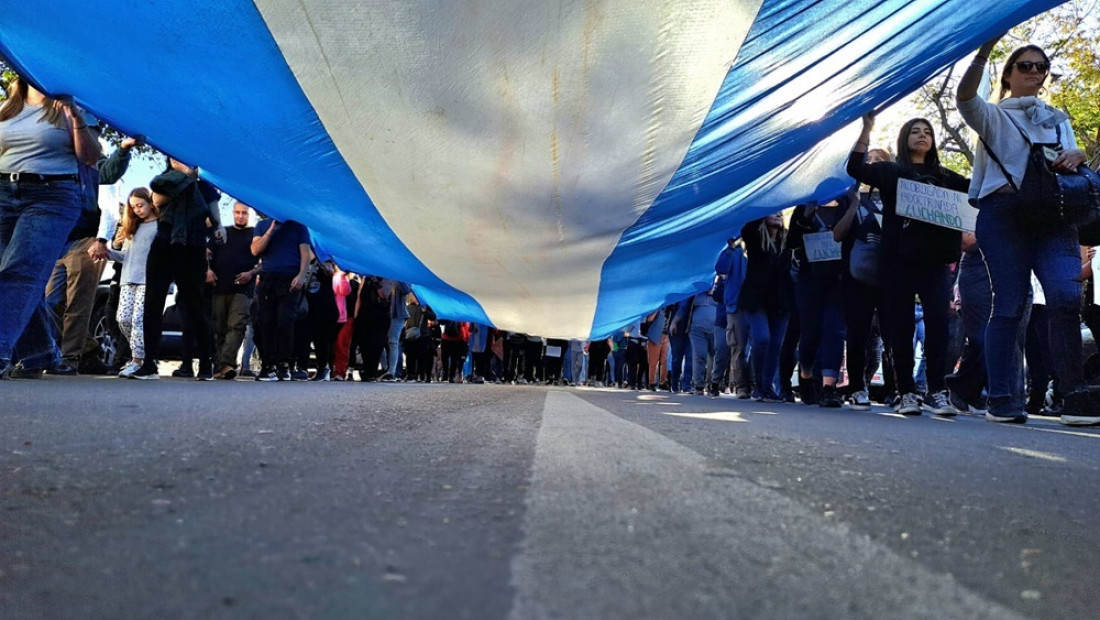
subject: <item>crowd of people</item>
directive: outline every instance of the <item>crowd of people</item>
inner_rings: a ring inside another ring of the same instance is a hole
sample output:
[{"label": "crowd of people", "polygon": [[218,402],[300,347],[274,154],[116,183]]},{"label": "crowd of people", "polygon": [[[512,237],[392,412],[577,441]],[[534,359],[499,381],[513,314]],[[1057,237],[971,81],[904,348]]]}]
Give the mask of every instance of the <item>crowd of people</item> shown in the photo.
[{"label": "crowd of people", "polygon": [[[95,122],[64,99],[52,100],[17,77],[0,111],[0,378],[36,378],[45,373],[113,372],[136,381],[158,379],[165,302],[172,284],[183,328],[183,364],[172,374],[204,380],[251,378],[261,381],[413,381],[543,383],[683,392],[861,410],[871,408],[870,377],[882,366],[883,400],[902,415],[980,413],[993,422],[1023,423],[1029,414],[1057,414],[1067,424],[1100,424],[1100,398],[1086,386],[1080,327],[1081,282],[1091,276],[1091,252],[1079,245],[1076,227],[1055,222],[1039,227],[1019,223],[1020,187],[1031,142],[1052,145],[1052,169],[1070,171],[1087,162],[1065,114],[1037,97],[1050,71],[1049,57],[1035,45],[1016,49],[1005,62],[999,104],[977,97],[978,83],[995,40],[982,47],[958,87],[958,112],[983,140],[970,180],[942,165],[932,124],[918,117],[903,125],[893,149],[869,148],[874,115],[867,115],[846,166],[857,185],[833,202],[805,204],[747,223],[718,255],[713,287],[654,311],[605,338],[588,341],[552,339],[442,318],[419,300],[409,284],[367,274],[348,273],[313,249],[308,229],[295,221],[277,221],[236,202],[231,227],[220,223],[219,192],[184,163],[170,159],[166,171],[130,193],[117,218],[98,209],[98,185],[114,183],[126,170],[135,140],[125,140],[109,158],[101,156]],[[976,231],[966,232],[901,216],[897,208],[902,181],[966,192],[979,208]],[[107,261],[117,261],[109,313],[122,345],[111,369],[89,362],[91,302]]]}]

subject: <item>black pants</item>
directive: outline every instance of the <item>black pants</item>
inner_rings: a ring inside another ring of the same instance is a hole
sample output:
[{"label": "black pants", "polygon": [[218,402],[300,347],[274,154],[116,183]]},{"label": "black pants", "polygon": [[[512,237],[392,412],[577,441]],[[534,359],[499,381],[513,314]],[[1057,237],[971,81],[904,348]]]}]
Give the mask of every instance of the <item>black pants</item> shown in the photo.
[{"label": "black pants", "polygon": [[610,350],[610,346],[605,339],[604,340],[592,341],[589,346],[589,370],[588,375],[591,382],[603,382],[605,379],[605,366]]},{"label": "black pants", "polygon": [[542,368],[542,342],[528,340],[524,345],[524,378],[529,382],[539,381]]},{"label": "black pants", "polygon": [[443,379],[449,382],[454,382],[457,374],[461,380],[461,374],[467,351],[467,342],[460,340],[450,340],[444,339],[441,344]]},{"label": "black pants", "polygon": [[201,372],[211,369],[212,330],[204,304],[204,288],[206,268],[206,249],[201,246],[194,247],[170,244],[167,239],[155,238],[148,254],[146,286],[146,302],[144,314],[144,331],[146,350],[146,364],[151,364],[158,359],[161,342],[164,304],[171,283],[175,281],[178,291],[176,304],[180,306],[181,316],[190,322],[190,331],[195,335]]},{"label": "black pants", "polygon": [[801,325],[800,316],[796,308],[790,312],[790,318],[788,322],[780,352],[779,369],[779,379],[781,391],[787,393],[792,392],[792,378],[797,361],[797,349],[801,334]]},{"label": "black pants", "polygon": [[506,339],[503,345],[504,358],[503,362],[504,368],[504,380],[508,382],[514,381],[517,377],[522,367],[522,362],[524,347],[523,343],[517,343]]},{"label": "black pants", "polygon": [[[881,302],[881,292],[879,288],[862,283],[847,275],[842,282],[845,309],[847,366],[849,390],[853,394],[867,389],[868,371],[868,362],[872,361],[877,368],[877,360],[869,356],[869,352],[874,351],[872,337],[875,313]],[[869,371],[874,373],[874,367]]]},{"label": "black pants", "polygon": [[260,350],[265,369],[272,369],[279,365],[289,366],[294,357],[295,331],[302,294],[301,290],[291,291],[290,286],[295,276],[290,274],[265,274],[261,276],[256,292],[258,308],[256,336],[262,339]]},{"label": "black pants", "polygon": [[926,370],[929,392],[938,392],[944,389],[944,378],[948,371],[946,359],[948,344],[948,315],[950,299],[950,283],[946,266],[923,266],[888,260],[883,269],[883,298],[880,319],[884,337],[892,354],[898,391],[902,394],[915,392],[914,369],[915,297],[920,297],[924,313]]},{"label": "black pants", "polygon": [[[625,380],[632,388],[637,389],[645,387],[648,381],[648,354],[644,342],[631,338],[628,342],[626,354],[626,371],[623,375]],[[718,383],[721,378],[715,377],[713,382]]]},{"label": "black pants", "polygon": [[387,313],[379,316],[361,316],[356,319],[354,339],[363,361],[360,371],[362,376],[369,378],[376,378],[379,374],[379,366],[382,353],[387,345],[390,319]]}]

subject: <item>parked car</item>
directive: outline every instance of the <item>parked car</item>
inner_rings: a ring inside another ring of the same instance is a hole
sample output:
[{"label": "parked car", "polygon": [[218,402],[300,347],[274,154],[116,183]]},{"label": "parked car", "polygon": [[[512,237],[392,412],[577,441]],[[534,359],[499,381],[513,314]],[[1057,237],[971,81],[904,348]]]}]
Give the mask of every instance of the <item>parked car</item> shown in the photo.
[{"label": "parked car", "polygon": [[[112,287],[118,285],[113,282],[116,268],[116,264],[112,262],[104,269],[104,276],[97,287],[95,303],[90,321],[90,334],[97,344],[94,356],[108,368],[118,366],[116,358],[119,348],[116,336],[111,330],[107,310]],[[175,285],[170,288],[166,299],[163,317],[160,356],[162,360],[180,359],[182,352],[182,321],[175,303]]]}]

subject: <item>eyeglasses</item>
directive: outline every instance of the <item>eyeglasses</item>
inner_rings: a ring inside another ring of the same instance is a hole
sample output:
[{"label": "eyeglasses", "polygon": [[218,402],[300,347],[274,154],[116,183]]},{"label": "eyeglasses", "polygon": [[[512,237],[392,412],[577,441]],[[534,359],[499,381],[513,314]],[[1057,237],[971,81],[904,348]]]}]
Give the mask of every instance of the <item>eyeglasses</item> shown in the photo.
[{"label": "eyeglasses", "polygon": [[1050,68],[1050,64],[1045,62],[1019,61],[1013,64],[1020,71],[1026,73],[1030,73],[1034,70],[1041,74],[1046,74]]}]

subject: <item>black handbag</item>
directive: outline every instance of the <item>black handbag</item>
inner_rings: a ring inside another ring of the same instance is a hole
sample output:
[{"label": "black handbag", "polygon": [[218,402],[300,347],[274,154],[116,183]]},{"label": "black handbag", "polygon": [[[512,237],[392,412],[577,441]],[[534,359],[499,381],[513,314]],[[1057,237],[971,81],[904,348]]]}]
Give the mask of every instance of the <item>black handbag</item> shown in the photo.
[{"label": "black handbag", "polygon": [[1021,201],[1017,214],[1018,219],[1029,228],[1040,230],[1053,228],[1058,225],[1076,225],[1083,236],[1100,238],[1100,176],[1084,164],[1074,172],[1062,172],[1054,170],[1049,166],[1061,148],[1061,126],[1056,126],[1057,144],[1034,144],[1015,120],[1008,114],[1008,118],[1017,129],[1029,147],[1028,162],[1022,182],[1018,187],[997,156],[983,139],[982,143],[993,161],[1000,167],[1009,184],[1017,193]]},{"label": "black handbag", "polygon": [[858,209],[856,216],[857,220],[856,228],[849,261],[849,268],[851,276],[856,280],[866,285],[873,286],[880,286],[880,268],[882,260],[881,245],[881,236],[882,232],[874,213],[878,212],[875,204],[868,199],[867,204],[859,203],[854,208]]}]

